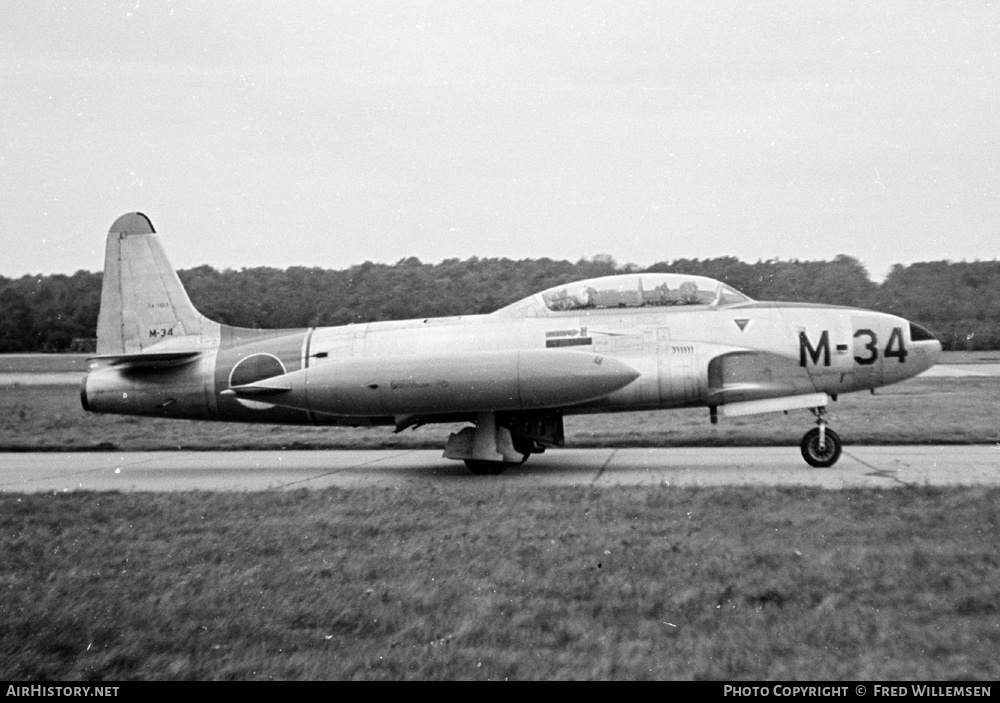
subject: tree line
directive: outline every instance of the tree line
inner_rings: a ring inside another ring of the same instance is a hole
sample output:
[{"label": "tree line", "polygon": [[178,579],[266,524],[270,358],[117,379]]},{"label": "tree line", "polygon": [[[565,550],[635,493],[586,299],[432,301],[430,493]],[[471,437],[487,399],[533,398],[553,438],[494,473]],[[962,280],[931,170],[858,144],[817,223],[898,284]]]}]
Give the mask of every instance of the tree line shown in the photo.
[{"label": "tree line", "polygon": [[[881,285],[872,281],[861,262],[843,254],[830,261],[760,261],[749,264],[732,257],[684,259],[658,263],[644,269],[631,265],[619,266],[612,257],[602,255],[574,262],[546,259],[473,258],[428,264],[411,257],[390,265],[367,262],[340,271],[296,266],[286,270],[264,267],[220,271],[206,265],[178,272],[195,306],[205,315],[224,324],[258,328],[309,327],[387,320],[487,313],[549,287],[581,279],[627,272],[670,272],[700,275],[721,280],[757,300],[802,301],[861,307],[896,314],[926,327],[940,338],[946,350],[1000,350],[1000,262],[931,262],[895,266]],[[25,276],[11,280],[0,276],[0,353],[86,351],[95,336],[103,274],[81,271],[71,275]]]}]

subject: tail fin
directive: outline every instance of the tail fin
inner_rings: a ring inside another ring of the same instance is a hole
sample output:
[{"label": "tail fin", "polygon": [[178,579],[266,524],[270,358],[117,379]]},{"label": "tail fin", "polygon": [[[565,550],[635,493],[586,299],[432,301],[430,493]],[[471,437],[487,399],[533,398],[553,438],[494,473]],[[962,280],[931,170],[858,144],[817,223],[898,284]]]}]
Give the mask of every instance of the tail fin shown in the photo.
[{"label": "tail fin", "polygon": [[111,227],[107,237],[101,303],[98,321],[98,355],[137,354],[156,344],[169,341],[168,347],[201,348],[219,339],[220,326],[201,315],[191,303],[176,273],[170,264],[150,220],[143,213],[128,213],[118,218]]}]

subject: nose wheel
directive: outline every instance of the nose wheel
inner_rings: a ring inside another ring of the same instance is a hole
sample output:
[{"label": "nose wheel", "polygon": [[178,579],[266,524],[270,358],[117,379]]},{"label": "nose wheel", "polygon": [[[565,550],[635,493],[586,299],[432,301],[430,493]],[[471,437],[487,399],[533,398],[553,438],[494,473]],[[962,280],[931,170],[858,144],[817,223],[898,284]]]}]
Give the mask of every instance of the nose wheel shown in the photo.
[{"label": "nose wheel", "polygon": [[842,450],[842,442],[838,434],[827,426],[827,422],[825,418],[825,407],[811,409],[817,419],[817,427],[810,430],[805,434],[801,443],[801,453],[806,462],[813,467],[822,468],[833,466],[840,457]]}]

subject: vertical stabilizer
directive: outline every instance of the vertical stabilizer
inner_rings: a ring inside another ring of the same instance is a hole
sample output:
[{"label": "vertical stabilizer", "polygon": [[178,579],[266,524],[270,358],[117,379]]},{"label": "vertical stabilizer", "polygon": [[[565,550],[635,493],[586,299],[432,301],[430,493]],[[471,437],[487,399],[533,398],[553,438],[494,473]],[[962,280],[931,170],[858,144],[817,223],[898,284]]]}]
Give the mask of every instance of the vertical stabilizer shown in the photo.
[{"label": "vertical stabilizer", "polygon": [[156,344],[170,340],[169,347],[201,348],[219,339],[220,325],[199,314],[190,301],[176,273],[168,261],[150,220],[143,213],[130,213],[117,218],[107,235],[101,304],[98,322],[98,354],[137,354]]}]

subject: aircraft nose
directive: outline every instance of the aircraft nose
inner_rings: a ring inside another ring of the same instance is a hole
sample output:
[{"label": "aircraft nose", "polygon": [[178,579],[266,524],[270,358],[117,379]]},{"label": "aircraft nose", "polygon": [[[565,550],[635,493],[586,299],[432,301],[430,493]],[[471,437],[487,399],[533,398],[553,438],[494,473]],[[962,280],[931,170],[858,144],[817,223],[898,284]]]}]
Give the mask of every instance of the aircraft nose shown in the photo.
[{"label": "aircraft nose", "polygon": [[909,322],[910,330],[910,334],[913,351],[919,355],[919,362],[924,371],[934,365],[940,356],[942,350],[942,346],[939,340],[930,332],[926,329],[912,322]]}]

